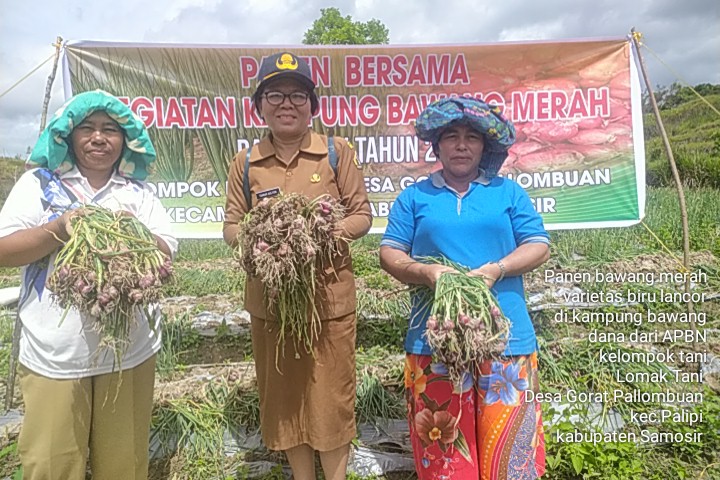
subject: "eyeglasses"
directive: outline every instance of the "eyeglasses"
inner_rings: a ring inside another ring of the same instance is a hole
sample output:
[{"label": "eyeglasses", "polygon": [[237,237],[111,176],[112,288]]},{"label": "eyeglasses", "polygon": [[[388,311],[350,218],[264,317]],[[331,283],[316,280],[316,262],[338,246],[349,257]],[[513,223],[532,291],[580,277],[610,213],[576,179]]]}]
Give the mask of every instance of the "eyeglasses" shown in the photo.
[{"label": "eyeglasses", "polygon": [[289,98],[291,104],[295,106],[302,106],[306,104],[309,98],[309,94],[305,92],[294,92],[287,94],[280,92],[269,92],[264,94],[265,99],[270,105],[277,106],[281,105],[284,102],[285,98]]}]

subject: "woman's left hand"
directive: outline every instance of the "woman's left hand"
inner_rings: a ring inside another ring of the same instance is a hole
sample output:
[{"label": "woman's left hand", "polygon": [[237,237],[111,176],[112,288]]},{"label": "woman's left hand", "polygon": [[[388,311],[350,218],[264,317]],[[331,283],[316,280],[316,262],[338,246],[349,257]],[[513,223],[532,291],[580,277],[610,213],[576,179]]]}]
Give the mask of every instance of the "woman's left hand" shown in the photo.
[{"label": "woman's left hand", "polygon": [[[501,259],[487,263],[469,272],[468,275],[473,276],[482,276],[489,288],[492,288],[501,276],[504,278],[518,276],[531,271],[544,263],[549,257],[549,244],[540,242],[522,244],[509,254]],[[497,263],[502,262],[503,268]]]},{"label": "woman's left hand", "polygon": [[488,288],[492,288],[501,274],[500,267],[496,264],[490,263],[486,263],[480,267],[472,270],[467,273],[467,276],[482,277],[484,281]]}]

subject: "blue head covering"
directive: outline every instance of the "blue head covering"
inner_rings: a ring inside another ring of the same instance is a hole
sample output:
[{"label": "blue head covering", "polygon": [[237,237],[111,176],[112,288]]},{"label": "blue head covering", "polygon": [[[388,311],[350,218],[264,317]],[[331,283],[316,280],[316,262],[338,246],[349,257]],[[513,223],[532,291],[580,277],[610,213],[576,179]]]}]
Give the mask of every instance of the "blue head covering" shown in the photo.
[{"label": "blue head covering", "polygon": [[515,129],[511,122],[502,115],[499,107],[490,105],[473,97],[455,97],[442,99],[429,104],[419,116],[416,122],[416,132],[419,139],[431,142],[435,153],[439,152],[438,144],[442,132],[451,125],[458,124],[466,124],[482,134],[485,142],[480,164],[487,177],[495,177],[507,157],[509,148],[515,143]]},{"label": "blue head covering", "polygon": [[96,90],[78,94],[66,102],[55,114],[39,138],[26,164],[29,168],[44,167],[59,174],[65,173],[73,168],[76,161],[70,151],[68,140],[74,128],[94,112],[102,111],[119,124],[124,133],[125,143],[117,168],[118,173],[124,177],[144,180],[153,170],[152,165],[156,158],[156,153],[142,120],[134,114],[130,108],[113,95],[101,90]]}]

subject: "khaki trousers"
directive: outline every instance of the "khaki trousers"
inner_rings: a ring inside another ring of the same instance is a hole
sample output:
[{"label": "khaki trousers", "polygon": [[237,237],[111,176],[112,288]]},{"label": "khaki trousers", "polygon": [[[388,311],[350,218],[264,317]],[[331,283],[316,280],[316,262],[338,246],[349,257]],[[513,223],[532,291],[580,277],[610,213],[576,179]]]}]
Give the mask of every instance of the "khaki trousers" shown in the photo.
[{"label": "khaki trousers", "polygon": [[52,379],[39,375],[20,365],[21,388],[25,405],[25,413],[18,444],[18,449],[25,480],[85,480],[88,453],[93,480],[146,480],[148,475],[149,430],[153,404],[153,392],[156,357],[154,356],[135,368],[113,373],[77,379]]}]

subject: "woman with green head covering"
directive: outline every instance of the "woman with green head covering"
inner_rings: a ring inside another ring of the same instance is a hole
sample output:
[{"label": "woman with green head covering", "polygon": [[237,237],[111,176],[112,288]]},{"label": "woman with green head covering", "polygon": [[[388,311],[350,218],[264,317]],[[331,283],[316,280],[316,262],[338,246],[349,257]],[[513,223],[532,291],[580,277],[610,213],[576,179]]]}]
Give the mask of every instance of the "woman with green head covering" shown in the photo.
[{"label": "woman with green head covering", "polygon": [[148,470],[148,443],[154,381],[155,356],[161,345],[160,311],[152,305],[147,314],[139,308],[134,312],[128,345],[117,364],[113,352],[103,347],[99,335],[91,329],[92,317],[73,308],[66,311],[56,304],[46,283],[58,251],[70,236],[69,221],[75,209],[84,205],[95,205],[135,216],[154,234],[159,249],[171,258],[177,250],[177,242],[170,231],[170,220],[161,204],[144,180],[152,168],[155,152],[143,123],[129,108],[114,96],[99,90],[76,95],[58,110],[41,135],[27,163],[29,170],[18,180],[0,211],[0,267],[22,267],[22,284],[18,313],[22,322],[19,357],[20,379],[25,411],[18,449],[25,479],[85,480],[88,457],[94,480],[146,479]]}]

